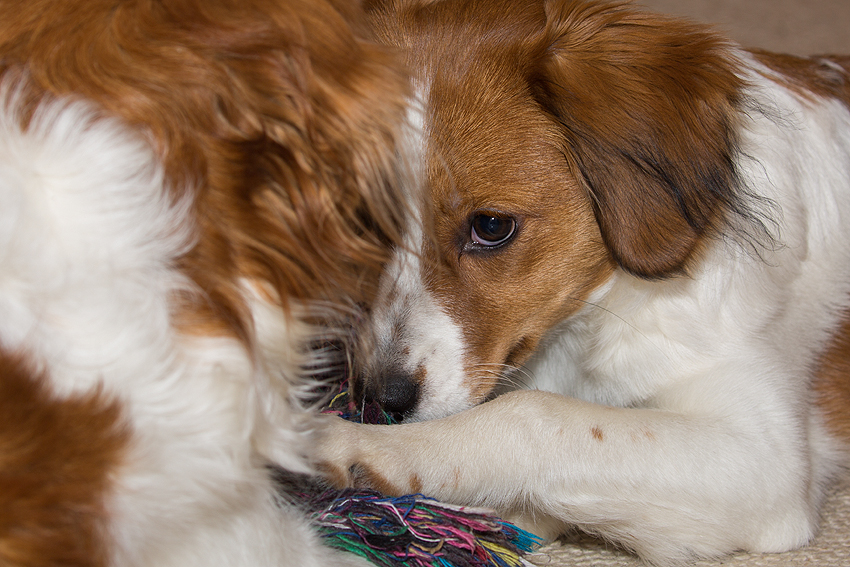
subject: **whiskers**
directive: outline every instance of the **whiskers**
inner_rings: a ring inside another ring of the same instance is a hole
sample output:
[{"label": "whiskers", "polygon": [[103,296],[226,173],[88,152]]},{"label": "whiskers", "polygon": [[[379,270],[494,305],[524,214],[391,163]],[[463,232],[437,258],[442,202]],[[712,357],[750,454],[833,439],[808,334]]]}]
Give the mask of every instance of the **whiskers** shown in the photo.
[{"label": "whiskers", "polygon": [[470,372],[495,378],[495,384],[491,393],[488,397],[488,400],[507,391],[531,388],[533,383],[533,377],[525,367],[508,364],[494,363],[479,363],[471,367]]},{"label": "whiskers", "polygon": [[[594,309],[601,311],[617,320],[645,340],[647,345],[653,349],[665,359],[669,359],[669,351],[661,345],[654,339],[648,335],[636,325],[622,316],[615,312],[594,302],[570,296],[568,299]],[[571,320],[566,323],[571,325]]]},{"label": "whiskers", "polygon": [[621,322],[626,325],[639,334],[645,337],[641,331],[631,323],[617,313],[594,302],[570,296],[567,299],[601,311],[616,318]]}]

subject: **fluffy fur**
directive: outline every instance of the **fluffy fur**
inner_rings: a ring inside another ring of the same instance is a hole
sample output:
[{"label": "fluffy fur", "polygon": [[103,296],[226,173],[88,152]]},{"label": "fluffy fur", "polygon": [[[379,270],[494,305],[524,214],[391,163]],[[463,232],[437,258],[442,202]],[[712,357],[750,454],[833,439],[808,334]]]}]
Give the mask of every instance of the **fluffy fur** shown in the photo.
[{"label": "fluffy fur", "polygon": [[384,242],[396,231],[399,170],[395,165],[407,97],[406,78],[386,50],[370,41],[357,4],[316,0],[116,0],[58,1],[2,0],[0,31],[0,564],[19,566],[352,565],[360,561],[323,549],[298,511],[277,494],[269,466],[310,473],[311,420],[297,398],[306,369],[322,365],[308,349],[321,332],[317,324],[325,306],[363,300],[370,292],[365,284],[383,261]]},{"label": "fluffy fur", "polygon": [[378,3],[372,15],[385,41],[407,53],[423,108],[418,170],[422,195],[407,238],[385,272],[380,295],[361,333],[362,353],[355,394],[381,403],[406,423],[392,428],[331,422],[320,455],[337,482],[376,486],[391,493],[417,490],[453,502],[494,507],[551,535],[573,526],[603,536],[659,564],[738,551],[782,551],[805,544],[815,532],[825,488],[844,463],[850,403],[850,322],[850,59],[835,57],[796,58],[741,50],[703,27],[641,12],[632,6],[572,0],[443,0],[428,2],[398,0]]}]

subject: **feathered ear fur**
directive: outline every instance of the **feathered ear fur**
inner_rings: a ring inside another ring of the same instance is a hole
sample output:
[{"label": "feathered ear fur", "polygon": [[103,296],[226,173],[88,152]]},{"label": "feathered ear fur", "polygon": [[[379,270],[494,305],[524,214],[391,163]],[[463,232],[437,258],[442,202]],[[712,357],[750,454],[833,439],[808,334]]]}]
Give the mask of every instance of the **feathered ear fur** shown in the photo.
[{"label": "feathered ear fur", "polygon": [[590,194],[602,235],[616,262],[625,270],[643,278],[659,278],[682,272],[703,237],[721,224],[728,209],[736,207],[735,140],[735,119],[742,83],[736,73],[736,65],[722,40],[701,28],[677,21],[646,15],[626,5],[553,0],[546,3],[545,53],[532,81],[539,101],[562,124],[567,153]]}]

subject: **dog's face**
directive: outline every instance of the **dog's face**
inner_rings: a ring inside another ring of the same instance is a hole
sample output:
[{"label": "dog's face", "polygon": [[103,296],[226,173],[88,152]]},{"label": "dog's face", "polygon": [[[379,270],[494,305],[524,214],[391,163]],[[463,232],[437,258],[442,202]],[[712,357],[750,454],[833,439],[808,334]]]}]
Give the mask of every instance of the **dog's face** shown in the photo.
[{"label": "dog's face", "polygon": [[[458,116],[442,116],[436,108],[430,125],[426,158],[429,199],[420,210],[426,230],[412,231],[405,248],[400,249],[384,278],[381,299],[374,312],[378,343],[367,347],[373,354],[365,371],[373,385],[389,379],[391,387],[418,388],[421,417],[439,415],[446,407],[458,409],[484,399],[506,369],[522,364],[539,342],[544,331],[582,306],[589,293],[609,275],[612,267],[590,204],[558,147],[558,131],[519,84],[506,84],[490,105],[473,105],[472,112]],[[384,399],[388,410],[399,412],[391,399]],[[381,398],[381,392],[366,392],[366,396]]]},{"label": "dog's face", "polygon": [[526,361],[550,328],[576,313],[617,268],[651,280],[681,273],[734,204],[731,196],[734,179],[732,125],[739,83],[718,39],[677,23],[650,18],[626,8],[566,1],[493,3],[451,0],[426,5],[378,9],[376,18],[386,40],[409,51],[423,106],[419,172],[423,190],[407,240],[385,272],[381,293],[361,334],[360,369],[354,395],[375,400],[400,419],[427,419],[450,414],[485,400],[505,375]]}]

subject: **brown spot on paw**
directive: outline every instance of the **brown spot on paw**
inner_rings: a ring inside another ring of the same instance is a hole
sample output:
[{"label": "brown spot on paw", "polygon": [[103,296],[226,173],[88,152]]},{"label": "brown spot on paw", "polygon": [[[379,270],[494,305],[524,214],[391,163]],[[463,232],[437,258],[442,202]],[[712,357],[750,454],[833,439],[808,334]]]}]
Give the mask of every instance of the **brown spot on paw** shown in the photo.
[{"label": "brown spot on paw", "polygon": [[594,426],[591,430],[591,433],[594,439],[600,442],[604,441],[604,436],[602,430],[598,426]]},{"label": "brown spot on paw", "polygon": [[406,490],[393,484],[385,477],[362,463],[356,463],[349,468],[349,475],[352,481],[353,486],[357,488],[369,488],[387,495],[396,496],[409,492],[409,490]]},{"label": "brown spot on paw", "polygon": [[410,493],[421,493],[423,484],[421,480],[417,474],[412,474],[409,481],[410,487]]},{"label": "brown spot on paw", "polygon": [[329,484],[335,488],[339,489],[352,487],[353,485],[351,477],[342,469],[333,465],[322,463],[315,466],[317,473]]}]

